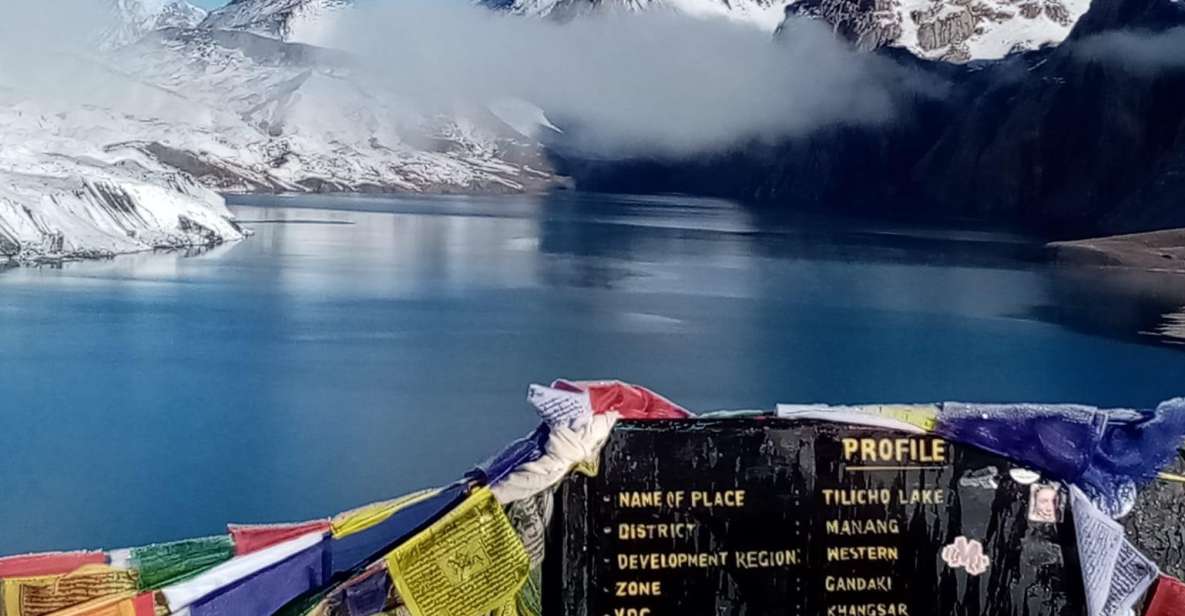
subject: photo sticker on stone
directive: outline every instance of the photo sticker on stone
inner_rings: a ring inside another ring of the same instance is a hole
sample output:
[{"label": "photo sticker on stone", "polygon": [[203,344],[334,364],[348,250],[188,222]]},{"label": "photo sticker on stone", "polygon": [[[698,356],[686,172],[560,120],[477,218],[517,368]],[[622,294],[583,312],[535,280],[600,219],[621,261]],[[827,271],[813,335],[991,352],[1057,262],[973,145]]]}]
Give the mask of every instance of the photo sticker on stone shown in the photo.
[{"label": "photo sticker on stone", "polygon": [[1030,489],[1030,494],[1028,518],[1031,522],[1042,523],[1057,523],[1059,519],[1059,490],[1055,485],[1045,484],[1031,484]]}]

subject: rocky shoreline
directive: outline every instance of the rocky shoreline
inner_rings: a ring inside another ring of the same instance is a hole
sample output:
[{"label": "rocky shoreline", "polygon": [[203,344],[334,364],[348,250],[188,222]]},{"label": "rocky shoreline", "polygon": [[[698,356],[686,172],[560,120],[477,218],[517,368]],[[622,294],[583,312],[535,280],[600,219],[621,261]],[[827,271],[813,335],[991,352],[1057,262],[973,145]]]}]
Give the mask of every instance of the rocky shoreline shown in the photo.
[{"label": "rocky shoreline", "polygon": [[1047,247],[1051,260],[1057,263],[1079,265],[1135,268],[1162,271],[1185,272],[1185,228],[1142,233],[1049,243]]}]

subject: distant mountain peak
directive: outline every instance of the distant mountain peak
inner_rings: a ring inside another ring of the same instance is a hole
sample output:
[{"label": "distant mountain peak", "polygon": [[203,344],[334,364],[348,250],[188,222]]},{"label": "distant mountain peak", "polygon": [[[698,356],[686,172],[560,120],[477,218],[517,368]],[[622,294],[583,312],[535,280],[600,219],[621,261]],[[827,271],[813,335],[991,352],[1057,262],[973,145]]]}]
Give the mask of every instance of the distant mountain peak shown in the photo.
[{"label": "distant mountain peak", "polygon": [[111,26],[101,36],[101,45],[106,48],[120,47],[137,41],[147,33],[165,28],[194,28],[208,16],[206,11],[184,0],[108,0],[113,15]]},{"label": "distant mountain peak", "polygon": [[326,17],[343,8],[353,4],[353,0],[233,0],[226,6],[211,12],[201,24],[202,28],[220,30],[240,30],[286,41],[306,42],[316,38],[315,33],[323,26]]},{"label": "distant mountain peak", "polygon": [[[468,0],[475,5],[519,15],[558,19],[565,19],[596,13],[617,11],[634,12],[666,9],[701,17],[723,17],[754,24],[771,31],[782,21],[785,6],[794,0]],[[315,42],[328,17],[343,8],[354,4],[354,0],[233,0],[226,6],[211,12],[200,26],[207,29],[246,31],[286,41]]]},{"label": "distant mountain peak", "polygon": [[566,19],[594,13],[615,11],[636,12],[651,10],[671,10],[695,16],[710,17],[723,17],[754,24],[772,31],[782,20],[786,6],[795,0],[476,0],[477,4],[493,9],[529,16]]}]

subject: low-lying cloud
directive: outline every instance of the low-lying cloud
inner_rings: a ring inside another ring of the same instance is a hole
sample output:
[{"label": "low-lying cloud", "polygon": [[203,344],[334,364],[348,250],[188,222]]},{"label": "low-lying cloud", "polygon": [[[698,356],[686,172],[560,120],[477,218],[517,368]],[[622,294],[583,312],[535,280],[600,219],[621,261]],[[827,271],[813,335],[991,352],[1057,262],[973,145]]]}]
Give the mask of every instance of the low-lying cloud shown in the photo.
[{"label": "low-lying cloud", "polygon": [[1178,70],[1185,69],[1185,27],[1177,27],[1160,32],[1151,32],[1131,30],[1113,31],[1093,36],[1079,43],[1075,49],[1075,53],[1090,60],[1118,66],[1131,71],[1144,74],[1155,73],[1167,70]]},{"label": "low-lying cloud", "polygon": [[722,19],[701,19],[666,11],[585,17],[563,23],[503,15],[473,6],[463,0],[387,0],[344,12],[320,43],[344,49],[360,57],[389,88],[426,109],[448,109],[456,105],[488,105],[500,100],[522,100],[538,106],[559,126],[580,126],[580,146],[591,152],[607,154],[638,153],[677,155],[724,148],[753,139],[773,140],[805,133],[827,125],[880,123],[893,116],[892,91],[900,69],[882,58],[855,52],[820,23],[806,20],[790,22],[776,39],[760,29]]},{"label": "low-lying cloud", "polygon": [[[313,43],[345,50],[359,63],[348,76],[374,86],[367,89],[387,98],[386,112],[406,112],[409,118],[462,115],[476,109],[489,110],[520,130],[524,121],[587,154],[611,156],[651,155],[680,156],[725,149],[757,140],[772,142],[836,124],[878,124],[894,118],[894,96],[910,73],[884,58],[856,52],[818,21],[790,21],[776,38],[762,29],[723,18],[699,18],[667,10],[587,16],[565,22],[503,14],[475,6],[468,0],[371,0],[335,14]],[[72,105],[88,104],[167,118],[195,116],[184,98],[184,83],[172,88],[176,94],[134,80],[94,51],[103,32],[116,25],[108,0],[0,0],[0,92],[22,92]],[[566,133],[562,136],[546,125],[550,122]]]},{"label": "low-lying cloud", "polygon": [[40,0],[33,2],[18,0],[0,0],[0,49],[5,52],[2,58],[9,67],[20,61],[27,61],[48,50],[57,52],[78,51],[92,51],[101,33],[114,25],[112,12],[104,0]]}]

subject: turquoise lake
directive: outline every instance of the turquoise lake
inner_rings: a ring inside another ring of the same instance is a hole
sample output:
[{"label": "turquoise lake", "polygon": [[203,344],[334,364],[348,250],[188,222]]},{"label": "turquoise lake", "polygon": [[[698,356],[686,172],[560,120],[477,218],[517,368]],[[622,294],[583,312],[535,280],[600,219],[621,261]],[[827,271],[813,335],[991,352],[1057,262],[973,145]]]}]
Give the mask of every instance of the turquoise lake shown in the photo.
[{"label": "turquoise lake", "polygon": [[770,408],[777,402],[1052,401],[1143,407],[1185,393],[1185,342],[1171,315],[1185,313],[1185,276],[1047,265],[1038,242],[1014,234],[778,216],[718,200],[563,193],[540,197],[236,197],[232,209],[256,234],[246,241],[205,251],[148,254],[0,272],[0,402],[4,461],[0,468],[0,553],[79,547],[111,548],[223,532],[226,524],[310,519],[454,479],[536,423],[525,397],[527,384],[558,378],[618,378],[646,385],[695,410]]}]

